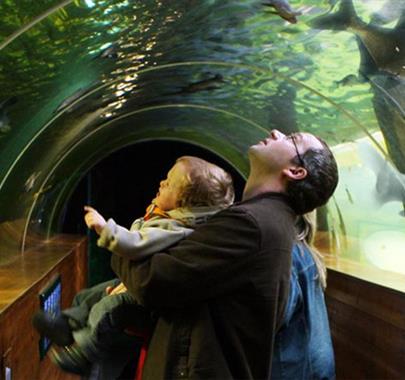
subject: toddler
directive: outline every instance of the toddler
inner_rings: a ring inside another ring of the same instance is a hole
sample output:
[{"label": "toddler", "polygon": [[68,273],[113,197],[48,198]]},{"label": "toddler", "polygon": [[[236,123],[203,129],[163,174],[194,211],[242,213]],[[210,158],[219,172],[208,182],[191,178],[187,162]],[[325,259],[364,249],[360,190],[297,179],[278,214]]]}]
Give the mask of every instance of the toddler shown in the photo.
[{"label": "toddler", "polygon": [[[113,219],[107,220],[92,207],[85,206],[85,221],[88,227],[94,230],[99,236],[97,244],[116,254],[132,260],[142,260],[175,244],[192,232],[195,227],[220,210],[232,204],[234,199],[234,191],[231,176],[219,167],[197,157],[183,156],[177,160],[175,164],[169,171],[165,180],[161,181],[158,193],[148,208],[144,217],[135,220],[129,230],[115,223]],[[64,310],[57,318],[39,311],[33,318],[33,324],[40,333],[46,336],[60,347],[52,349],[51,354],[54,361],[62,370],[87,376],[93,364],[108,359],[110,373],[106,376],[112,378],[118,375],[128,360],[128,355],[133,356],[135,347],[139,346],[139,336],[153,327],[150,312],[140,305],[136,301],[126,290],[125,285],[118,280],[112,280],[81,291],[76,295],[71,308]],[[126,328],[130,325],[132,331],[137,330],[136,334],[129,334]]]}]

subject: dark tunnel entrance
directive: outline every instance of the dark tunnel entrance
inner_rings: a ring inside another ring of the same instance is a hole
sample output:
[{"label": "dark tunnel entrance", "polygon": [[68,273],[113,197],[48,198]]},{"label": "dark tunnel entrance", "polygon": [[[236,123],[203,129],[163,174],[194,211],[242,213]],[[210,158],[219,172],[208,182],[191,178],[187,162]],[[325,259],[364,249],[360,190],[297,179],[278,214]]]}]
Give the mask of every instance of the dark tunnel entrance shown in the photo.
[{"label": "dark tunnel entrance", "polygon": [[240,201],[245,181],[241,174],[226,161],[216,154],[202,147],[188,143],[170,140],[150,140],[125,147],[113,153],[98,163],[87,172],[75,189],[65,206],[59,222],[59,230],[63,233],[88,235],[89,241],[88,261],[89,265],[89,282],[90,286],[109,279],[113,277],[109,262],[110,254],[96,245],[96,235],[92,232],[88,232],[83,219],[83,206],[88,204],[97,209],[106,219],[111,217],[120,224],[128,228],[135,219],[144,215],[145,209],[156,194],[159,184],[178,157],[185,155],[197,156],[222,167],[231,174],[234,182],[236,199]]}]

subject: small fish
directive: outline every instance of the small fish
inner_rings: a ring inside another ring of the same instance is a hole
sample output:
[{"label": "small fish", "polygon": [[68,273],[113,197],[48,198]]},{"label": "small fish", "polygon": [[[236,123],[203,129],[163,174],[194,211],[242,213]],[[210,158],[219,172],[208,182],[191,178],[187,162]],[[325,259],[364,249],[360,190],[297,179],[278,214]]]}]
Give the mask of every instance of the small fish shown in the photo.
[{"label": "small fish", "polygon": [[27,180],[25,181],[24,186],[25,191],[27,192],[31,191],[35,184],[37,180],[41,173],[41,171],[37,172],[35,172],[29,176]]},{"label": "small fish", "polygon": [[349,202],[352,204],[354,204],[354,202],[350,192],[347,187],[345,187],[345,191],[348,197]]},{"label": "small fish", "polygon": [[8,98],[0,102],[0,133],[6,133],[10,131],[11,130],[10,121],[8,113],[9,108],[15,104],[18,100],[19,99],[15,96]]},{"label": "small fish", "polygon": [[115,43],[107,47],[93,57],[92,60],[99,59],[97,58],[108,59],[117,59],[119,55],[118,54],[118,49],[119,45]]},{"label": "small fish", "polygon": [[395,76],[405,76],[405,18],[403,13],[396,26],[392,29],[373,24],[369,24],[360,19],[356,13],[352,0],[341,0],[339,8],[337,12],[317,17],[310,22],[311,26],[318,29],[326,29],[338,31],[349,31],[354,33],[361,41],[370,56],[379,70],[389,73]]},{"label": "small fish", "polygon": [[223,76],[220,74],[216,74],[212,77],[207,79],[192,83],[184,87],[179,91],[178,90],[177,94],[192,93],[194,93],[202,91],[208,91],[218,89],[220,88],[222,83],[224,83]]},{"label": "small fish", "polygon": [[355,85],[360,83],[364,83],[364,80],[363,80],[359,77],[358,76],[353,74],[349,74],[340,80],[333,82],[338,86],[350,86]]},{"label": "small fish", "polygon": [[[346,226],[345,225],[343,216],[341,211],[335,198],[336,197],[332,197],[332,199],[336,209],[338,215],[339,223],[340,230],[342,235],[346,238],[347,234]],[[346,239],[345,238],[345,243],[347,243]]]},{"label": "small fish", "polygon": [[107,48],[103,51],[101,53],[99,56],[101,58],[117,59],[118,57],[118,46],[114,44]]},{"label": "small fish", "polygon": [[274,8],[276,10],[269,12],[278,15],[282,18],[289,22],[294,24],[297,23],[297,17],[303,13],[300,11],[293,10],[287,0],[269,0],[266,2],[262,3],[262,5]]}]

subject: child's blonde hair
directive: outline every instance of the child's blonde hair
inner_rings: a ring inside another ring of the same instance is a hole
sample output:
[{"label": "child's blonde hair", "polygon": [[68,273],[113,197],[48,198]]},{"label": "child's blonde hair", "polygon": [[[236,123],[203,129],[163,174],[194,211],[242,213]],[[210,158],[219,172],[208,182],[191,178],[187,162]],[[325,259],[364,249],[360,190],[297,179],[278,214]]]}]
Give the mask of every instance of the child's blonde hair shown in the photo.
[{"label": "child's blonde hair", "polygon": [[327,281],[327,273],[326,268],[322,254],[318,251],[314,245],[314,241],[316,229],[316,209],[299,217],[297,225],[298,227],[298,231],[297,240],[305,245],[309,250],[312,256],[317,268],[320,283],[323,289],[327,288],[326,287]]},{"label": "child's blonde hair", "polygon": [[225,208],[231,205],[234,200],[234,190],[232,176],[221,168],[200,158],[192,156],[183,156],[177,159],[176,163],[183,163],[188,169],[188,174],[183,188],[179,197],[179,203],[178,207],[197,207],[212,206],[220,208]]}]

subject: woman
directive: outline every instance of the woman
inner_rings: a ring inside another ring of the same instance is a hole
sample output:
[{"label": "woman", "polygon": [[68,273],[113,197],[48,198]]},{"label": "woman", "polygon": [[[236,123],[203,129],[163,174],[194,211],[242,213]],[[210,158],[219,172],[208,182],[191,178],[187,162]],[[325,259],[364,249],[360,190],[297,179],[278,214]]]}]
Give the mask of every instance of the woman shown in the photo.
[{"label": "woman", "polygon": [[299,220],[298,225],[299,233],[292,252],[292,271],[290,279],[290,287],[289,298],[282,326],[276,336],[275,345],[275,353],[272,368],[272,380],[290,379],[299,380],[326,380],[335,379],[335,369],[334,356],[324,295],[324,290],[326,286],[326,270],[321,254],[312,246],[315,230],[315,213],[303,215]]}]

